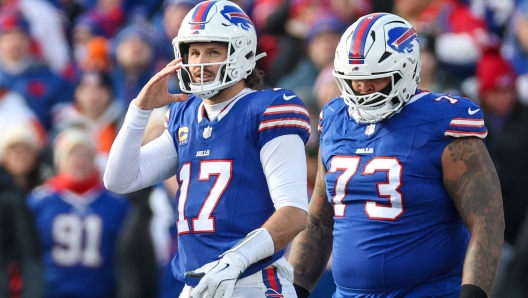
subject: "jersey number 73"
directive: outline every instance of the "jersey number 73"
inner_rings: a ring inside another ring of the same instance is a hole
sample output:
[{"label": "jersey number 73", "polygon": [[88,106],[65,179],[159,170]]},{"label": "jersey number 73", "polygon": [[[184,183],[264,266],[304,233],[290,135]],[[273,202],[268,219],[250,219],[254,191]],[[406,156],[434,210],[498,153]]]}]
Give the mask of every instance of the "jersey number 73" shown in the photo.
[{"label": "jersey number 73", "polygon": [[[396,157],[375,157],[365,165],[361,175],[371,175],[377,172],[386,172],[387,177],[386,181],[376,183],[377,192],[379,197],[387,199],[387,204],[383,204],[373,201],[366,201],[364,209],[368,218],[378,220],[395,220],[403,214],[404,210],[404,200],[403,195],[399,190],[402,184],[402,174],[403,166]],[[335,182],[334,195],[331,200],[334,207],[335,217],[345,217],[346,207],[343,201],[347,194],[348,185],[353,176],[357,173],[360,164],[361,156],[336,156],[331,159],[329,173],[335,173],[342,170]]]}]

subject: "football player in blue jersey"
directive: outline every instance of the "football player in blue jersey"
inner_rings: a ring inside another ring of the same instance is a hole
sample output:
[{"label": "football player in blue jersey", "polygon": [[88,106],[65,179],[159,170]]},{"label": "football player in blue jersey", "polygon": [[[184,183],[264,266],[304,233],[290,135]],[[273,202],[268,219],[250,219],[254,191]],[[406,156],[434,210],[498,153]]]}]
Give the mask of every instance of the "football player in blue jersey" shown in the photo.
[{"label": "football player in blue jersey", "polygon": [[466,98],[417,90],[420,67],[419,46],[416,32],[406,20],[392,14],[378,13],[362,17],[346,30],[336,50],[333,74],[343,95],[323,106],[320,118],[320,162],[315,190],[310,202],[307,228],[295,239],[289,259],[294,268],[295,284],[299,297],[307,297],[318,281],[333,252],[333,274],[337,288],[334,297],[364,298],[415,297],[487,297],[491,293],[503,240],[504,225],[501,192],[498,177],[483,140],[487,133],[481,108]]},{"label": "football player in blue jersey", "polygon": [[[175,175],[178,181],[177,210],[178,250],[172,261],[172,270],[176,278],[187,284],[179,297],[296,297],[293,281],[293,269],[282,255],[284,247],[301,231],[306,227],[308,206],[305,151],[304,146],[310,134],[309,115],[302,101],[291,91],[281,89],[253,90],[263,80],[260,71],[255,68],[256,61],[265,54],[256,54],[257,39],[254,25],[245,13],[231,1],[205,1],[193,8],[185,18],[177,36],[173,41],[176,58],[150,80],[130,105],[125,121],[112,147],[104,179],[106,187],[118,193],[126,193],[157,183]],[[171,106],[167,114],[166,130],[162,136],[141,147],[143,133],[152,109],[167,105]],[[168,75],[177,71],[181,90],[188,94],[168,94],[167,87]]]}]

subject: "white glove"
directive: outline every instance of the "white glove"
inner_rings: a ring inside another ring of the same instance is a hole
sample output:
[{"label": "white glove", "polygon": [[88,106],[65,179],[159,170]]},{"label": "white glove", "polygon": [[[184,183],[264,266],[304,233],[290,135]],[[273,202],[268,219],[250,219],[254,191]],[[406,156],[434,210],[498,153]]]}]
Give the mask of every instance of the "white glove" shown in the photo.
[{"label": "white glove", "polygon": [[245,271],[247,267],[256,262],[274,254],[274,243],[272,238],[268,231],[264,228],[260,228],[251,232],[230,249],[220,255],[221,259],[206,264],[198,269],[184,273],[186,276],[196,278],[203,277],[191,294],[191,298],[222,298],[224,297],[231,298],[233,294],[236,282],[241,273]]},{"label": "white glove", "polygon": [[186,276],[193,277],[199,277],[203,276],[198,285],[192,290],[191,297],[194,298],[215,298],[232,297],[237,280],[240,274],[245,270],[246,266],[240,259],[236,252],[232,252],[226,254],[219,260],[208,263],[196,270],[184,273]]}]

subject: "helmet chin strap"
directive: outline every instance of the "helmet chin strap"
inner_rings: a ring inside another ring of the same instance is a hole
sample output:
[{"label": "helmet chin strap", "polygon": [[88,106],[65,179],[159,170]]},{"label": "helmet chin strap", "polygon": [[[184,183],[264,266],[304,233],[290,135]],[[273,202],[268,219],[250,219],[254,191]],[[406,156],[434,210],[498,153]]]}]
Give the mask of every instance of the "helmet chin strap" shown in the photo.
[{"label": "helmet chin strap", "polygon": [[376,114],[381,114],[394,108],[394,106],[391,102],[387,102],[387,103],[380,107],[379,108],[370,110],[371,111],[376,113],[369,113],[369,110],[360,110],[356,105],[355,107],[349,106],[348,111],[349,111],[349,115],[357,122],[362,123],[373,123],[378,122],[384,119],[385,118],[381,118]]},{"label": "helmet chin strap", "polygon": [[[218,80],[213,80],[215,81],[205,83],[203,84],[190,83],[190,93],[191,93],[201,98],[210,98],[218,94],[220,90],[214,87],[219,87],[222,83]],[[214,88],[212,89],[203,91],[204,87],[210,88],[208,87]]]}]

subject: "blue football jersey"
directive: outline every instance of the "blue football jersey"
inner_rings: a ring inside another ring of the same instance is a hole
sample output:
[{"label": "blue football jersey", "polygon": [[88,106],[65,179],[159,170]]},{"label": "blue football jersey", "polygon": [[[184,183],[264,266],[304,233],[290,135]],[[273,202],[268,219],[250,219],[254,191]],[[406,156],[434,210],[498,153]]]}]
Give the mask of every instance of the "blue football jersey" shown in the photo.
[{"label": "blue football jersey", "polygon": [[[293,92],[283,89],[244,92],[222,110],[216,118],[211,121],[206,117],[202,99],[191,95],[187,101],[173,104],[170,109],[167,128],[173,139],[178,153],[179,166],[176,174],[180,185],[177,195],[177,210],[178,250],[172,262],[174,277],[194,287],[199,279],[185,277],[184,272],[198,268],[211,261],[218,260],[220,255],[233,246],[250,232],[262,226],[275,210],[260,159],[260,151],[267,142],[281,135],[296,134],[306,143],[310,132],[309,116],[302,101]],[[241,276],[246,276],[262,269],[282,256],[283,252],[279,251],[271,258],[252,265]]]},{"label": "blue football jersey", "polygon": [[43,186],[32,192],[28,197],[27,203],[33,215],[35,224],[40,237],[43,253],[43,260],[45,267],[46,297],[60,298],[73,297],[92,297],[105,298],[115,297],[115,278],[114,255],[116,240],[129,207],[128,201],[123,197],[112,193],[102,188],[81,197],[73,193],[65,191],[58,191],[48,186]]},{"label": "blue football jersey", "polygon": [[391,117],[375,124],[359,124],[349,116],[348,107],[340,97],[328,103],[321,112],[319,128],[321,132],[320,145],[323,163],[327,170],[325,178],[329,200],[334,207],[335,217],[333,253],[333,273],[338,289],[355,291],[388,292],[406,286],[413,286],[446,276],[458,275],[461,279],[462,266],[469,238],[469,233],[443,185],[441,155],[446,146],[456,137],[485,137],[487,133],[480,107],[466,98],[418,91],[402,109]]}]

